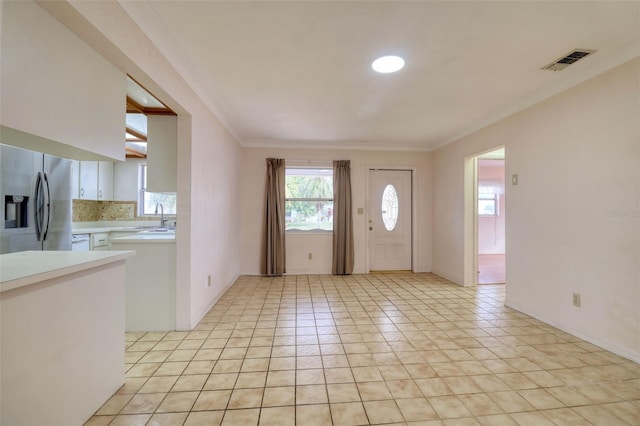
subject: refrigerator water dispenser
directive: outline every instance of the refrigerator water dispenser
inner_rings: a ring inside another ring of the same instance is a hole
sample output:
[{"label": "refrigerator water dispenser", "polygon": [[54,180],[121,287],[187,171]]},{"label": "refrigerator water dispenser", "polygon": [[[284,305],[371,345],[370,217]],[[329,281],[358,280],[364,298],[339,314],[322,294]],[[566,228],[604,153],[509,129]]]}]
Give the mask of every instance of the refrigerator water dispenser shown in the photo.
[{"label": "refrigerator water dispenser", "polygon": [[15,228],[28,228],[28,196],[5,195],[4,205],[5,217],[4,229]]}]

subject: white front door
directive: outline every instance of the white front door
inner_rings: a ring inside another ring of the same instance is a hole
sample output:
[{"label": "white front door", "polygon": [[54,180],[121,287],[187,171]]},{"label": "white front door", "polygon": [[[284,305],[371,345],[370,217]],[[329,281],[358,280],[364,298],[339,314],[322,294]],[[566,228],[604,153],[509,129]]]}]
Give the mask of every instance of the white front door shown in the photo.
[{"label": "white front door", "polygon": [[369,170],[369,206],[368,210],[369,254],[369,270],[374,271],[403,270],[412,270],[412,172],[408,170]]}]

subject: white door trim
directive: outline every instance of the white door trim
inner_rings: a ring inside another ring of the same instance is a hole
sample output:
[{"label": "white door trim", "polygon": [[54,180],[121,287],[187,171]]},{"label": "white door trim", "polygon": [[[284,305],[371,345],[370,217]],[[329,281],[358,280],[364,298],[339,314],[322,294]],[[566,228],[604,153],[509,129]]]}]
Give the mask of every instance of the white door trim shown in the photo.
[{"label": "white door trim", "polygon": [[501,145],[485,150],[467,157],[464,160],[464,178],[463,182],[464,198],[464,218],[463,269],[463,286],[478,286],[478,261],[479,245],[478,216],[476,213],[478,210],[478,157],[486,153],[494,151],[504,147],[504,145]]},{"label": "white door trim", "polygon": [[417,236],[416,221],[417,213],[416,209],[417,203],[418,185],[417,168],[414,166],[390,165],[370,164],[366,164],[365,201],[365,218],[364,222],[365,230],[365,274],[370,273],[370,257],[368,221],[370,216],[369,208],[370,198],[370,189],[371,185],[369,177],[371,170],[379,170],[410,171],[411,173],[411,234],[412,239],[411,248],[411,270],[415,273],[417,262]]},{"label": "white door trim", "polygon": [[477,285],[478,271],[477,257],[478,249],[478,224],[476,212],[477,208],[477,155],[465,158],[464,169],[464,238],[463,253],[464,259],[463,282],[463,286],[473,286]]}]

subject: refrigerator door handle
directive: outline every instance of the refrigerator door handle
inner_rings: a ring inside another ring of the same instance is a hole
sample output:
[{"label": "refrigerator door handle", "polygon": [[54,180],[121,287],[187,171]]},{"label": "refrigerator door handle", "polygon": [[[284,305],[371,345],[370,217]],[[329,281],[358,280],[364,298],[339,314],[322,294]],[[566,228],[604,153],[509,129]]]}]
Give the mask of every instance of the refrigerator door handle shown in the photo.
[{"label": "refrigerator door handle", "polygon": [[51,222],[51,203],[50,188],[49,181],[47,173],[43,173],[44,177],[45,201],[45,207],[46,209],[44,218],[43,216],[43,221],[46,221],[43,227],[44,231],[42,240],[46,242]]},{"label": "refrigerator door handle", "polygon": [[44,205],[43,178],[43,172],[38,172],[36,180],[35,190],[34,211],[34,220],[35,224],[36,236],[38,241],[42,241],[43,233],[43,213]]}]

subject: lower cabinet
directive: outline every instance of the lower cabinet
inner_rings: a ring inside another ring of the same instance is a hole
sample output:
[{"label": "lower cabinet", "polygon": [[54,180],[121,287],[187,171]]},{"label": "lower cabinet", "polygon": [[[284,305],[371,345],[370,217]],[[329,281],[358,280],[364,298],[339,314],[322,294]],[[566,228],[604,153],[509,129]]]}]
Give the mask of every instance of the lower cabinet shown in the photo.
[{"label": "lower cabinet", "polygon": [[90,250],[94,251],[101,250],[110,250],[110,234],[105,232],[106,233],[95,233],[91,234],[90,243]]},{"label": "lower cabinet", "polygon": [[155,241],[126,239],[113,239],[112,244],[112,250],[136,250],[136,256],[126,261],[126,281],[125,328],[127,332],[148,331],[171,331],[176,330],[176,249],[175,240]]}]

